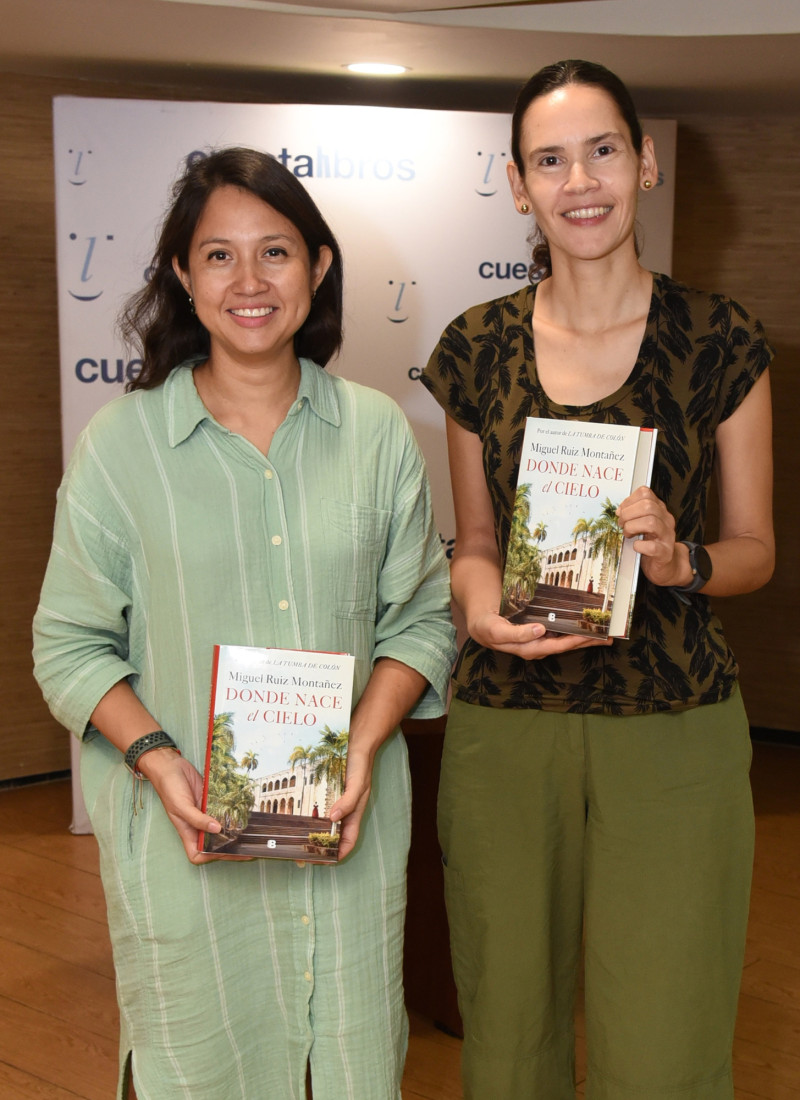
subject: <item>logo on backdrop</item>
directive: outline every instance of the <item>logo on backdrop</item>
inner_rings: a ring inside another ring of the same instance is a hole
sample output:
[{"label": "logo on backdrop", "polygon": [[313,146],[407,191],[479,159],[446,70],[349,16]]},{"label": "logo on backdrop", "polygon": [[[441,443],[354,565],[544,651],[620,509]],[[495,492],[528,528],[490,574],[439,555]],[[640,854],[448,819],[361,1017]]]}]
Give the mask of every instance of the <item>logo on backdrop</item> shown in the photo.
[{"label": "logo on backdrop", "polygon": [[141,372],[142,360],[137,358],[131,360],[121,359],[82,357],[75,363],[74,374],[80,383],[93,383],[99,381],[106,384],[119,384],[134,380]]},{"label": "logo on backdrop", "polygon": [[389,321],[395,324],[405,323],[409,318],[408,308],[413,300],[413,296],[409,299],[413,292],[408,289],[417,286],[415,279],[409,282],[393,280],[389,280],[388,284],[391,289],[392,301],[392,312],[386,317]]},{"label": "logo on backdrop", "polygon": [[[69,293],[76,301],[89,302],[97,300],[104,292],[101,286],[98,290],[95,275],[99,257],[97,253],[98,241],[104,241],[109,242],[114,240],[113,234],[109,234],[102,238],[95,236],[89,236],[81,239],[81,243],[73,250],[77,255],[77,260],[73,261],[70,256],[70,267],[74,262],[80,271],[79,281],[80,287],[80,292],[73,290],[71,286],[67,288]],[[73,232],[69,234],[70,241],[79,242],[78,234]],[[69,281],[74,285],[74,278]]]},{"label": "logo on backdrop", "polygon": [[516,262],[488,260],[484,260],[478,264],[478,273],[481,279],[499,279],[528,280],[528,263],[520,261]]},{"label": "logo on backdrop", "polygon": [[477,154],[480,174],[482,178],[479,186],[475,188],[477,194],[483,197],[490,197],[496,194],[500,185],[506,179],[505,164],[507,157],[506,153],[483,152],[479,150]]},{"label": "logo on backdrop", "polygon": [[[415,162],[407,157],[394,160],[387,158],[371,159],[360,154],[352,155],[337,149],[327,149],[318,145],[315,153],[302,152],[298,153],[290,152],[288,146],[283,146],[279,152],[271,154],[300,179],[332,179],[382,182],[392,180],[407,182],[416,178]],[[208,154],[196,149],[185,157],[187,169]]]},{"label": "logo on backdrop", "polygon": [[69,149],[68,152],[71,159],[71,173],[67,181],[74,186],[82,186],[87,182],[87,178],[84,173],[88,167],[88,159],[92,154],[92,150],[74,149]]}]

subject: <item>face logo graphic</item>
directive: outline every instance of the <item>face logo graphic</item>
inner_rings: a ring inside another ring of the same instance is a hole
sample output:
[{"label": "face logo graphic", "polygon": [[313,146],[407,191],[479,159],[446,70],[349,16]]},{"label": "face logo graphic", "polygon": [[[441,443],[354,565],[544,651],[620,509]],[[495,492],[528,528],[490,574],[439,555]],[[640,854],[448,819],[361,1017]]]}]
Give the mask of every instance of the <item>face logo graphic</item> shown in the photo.
[{"label": "face logo graphic", "polygon": [[409,315],[403,301],[407,288],[416,286],[416,281],[407,282],[401,281],[389,280],[389,286],[393,288],[394,305],[392,314],[386,317],[391,322],[397,324],[403,323],[409,319]]},{"label": "face logo graphic", "polygon": [[[97,300],[103,293],[102,288],[91,294],[95,287],[87,285],[95,278],[92,269],[93,263],[96,259],[95,250],[99,238],[95,236],[84,238],[86,245],[85,250],[79,253],[78,262],[81,266],[80,282],[82,292],[78,293],[68,288],[69,294],[76,300],[86,302]],[[70,233],[69,237],[70,241],[78,241],[77,233]],[[114,237],[110,234],[103,238],[107,241],[113,241]]]},{"label": "face logo graphic", "polygon": [[87,181],[87,177],[83,174],[88,166],[88,159],[92,154],[92,150],[88,149],[69,149],[68,151],[70,158],[71,170],[68,180],[71,185],[76,186],[83,186]]},{"label": "face logo graphic", "polygon": [[505,162],[508,155],[504,152],[497,154],[478,151],[477,156],[479,160],[479,169],[482,177],[480,186],[475,188],[477,194],[483,197],[490,197],[496,194],[498,189],[497,180],[505,180]]}]

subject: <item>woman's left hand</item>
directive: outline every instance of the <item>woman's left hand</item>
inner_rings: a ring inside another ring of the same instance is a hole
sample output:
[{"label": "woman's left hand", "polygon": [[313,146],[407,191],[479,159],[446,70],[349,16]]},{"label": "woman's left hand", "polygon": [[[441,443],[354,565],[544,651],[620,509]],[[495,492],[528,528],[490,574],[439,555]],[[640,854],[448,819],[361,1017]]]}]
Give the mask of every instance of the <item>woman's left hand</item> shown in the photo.
[{"label": "woman's left hand", "polygon": [[330,812],[331,821],[342,821],[339,849],[339,859],[344,858],[354,847],[358,837],[361,821],[370,796],[372,779],[373,757],[352,747],[348,754],[346,782],[344,793],[333,805]]},{"label": "woman's left hand", "polygon": [[427,681],[419,672],[393,658],[384,657],[377,659],[365,689],[351,716],[345,786],[344,794],[331,806],[330,819],[342,822],[339,850],[340,859],[348,855],[356,844],[362,819],[370,797],[374,760],[379,747],[390,736],[424,691]]},{"label": "woman's left hand", "polygon": [[691,573],[686,548],[675,540],[675,520],[664,504],[649,487],[641,486],[621,503],[617,511],[619,521],[625,538],[636,538],[635,549],[641,556],[641,568],[648,580],[660,586],[685,585],[691,582]]}]

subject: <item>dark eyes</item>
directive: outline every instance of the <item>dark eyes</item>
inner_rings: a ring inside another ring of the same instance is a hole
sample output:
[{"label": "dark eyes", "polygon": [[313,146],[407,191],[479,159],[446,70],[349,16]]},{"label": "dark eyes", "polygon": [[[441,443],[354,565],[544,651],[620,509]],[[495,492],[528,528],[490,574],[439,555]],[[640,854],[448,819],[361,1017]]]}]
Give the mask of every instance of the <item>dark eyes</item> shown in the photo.
[{"label": "dark eyes", "polygon": [[[288,250],[281,246],[270,246],[265,250],[263,255],[267,258],[272,259],[279,259],[288,256]],[[214,249],[207,254],[207,260],[211,262],[223,262],[231,258],[231,254],[226,249]]]}]

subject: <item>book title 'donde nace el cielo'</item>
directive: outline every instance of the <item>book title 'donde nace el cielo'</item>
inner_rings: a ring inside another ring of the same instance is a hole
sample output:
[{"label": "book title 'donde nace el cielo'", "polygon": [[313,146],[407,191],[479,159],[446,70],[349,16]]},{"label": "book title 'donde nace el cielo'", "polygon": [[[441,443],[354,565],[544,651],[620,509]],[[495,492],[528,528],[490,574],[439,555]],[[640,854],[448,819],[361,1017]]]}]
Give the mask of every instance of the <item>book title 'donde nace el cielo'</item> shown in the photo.
[{"label": "book title 'donde nace el cielo'", "polygon": [[625,638],[629,635],[640,561],[633,539],[624,539],[615,510],[636,487],[651,484],[657,430],[628,425],[527,418],[503,580],[501,613],[513,623],[541,623],[554,633],[581,634]]},{"label": "book title 'donde nace el cielo'", "polygon": [[334,863],[338,860],[339,825],[330,820],[329,811],[344,789],[355,658],[346,654],[226,645],[214,646],[208,738],[202,807],[223,826],[219,834],[199,832],[198,850],[220,856],[246,856]]}]

